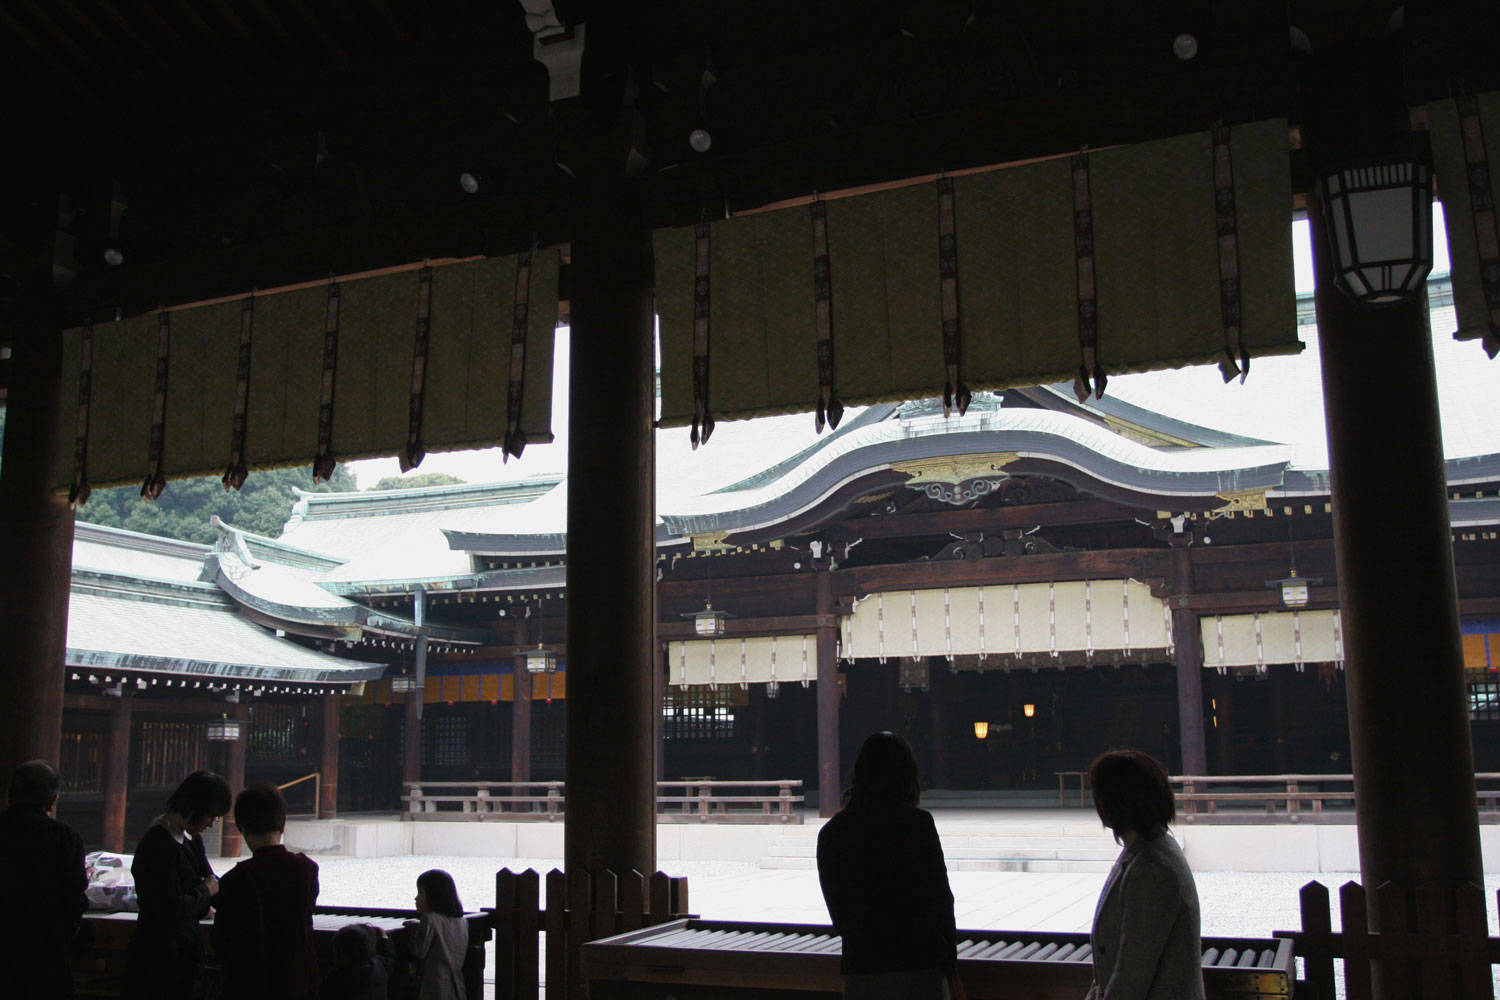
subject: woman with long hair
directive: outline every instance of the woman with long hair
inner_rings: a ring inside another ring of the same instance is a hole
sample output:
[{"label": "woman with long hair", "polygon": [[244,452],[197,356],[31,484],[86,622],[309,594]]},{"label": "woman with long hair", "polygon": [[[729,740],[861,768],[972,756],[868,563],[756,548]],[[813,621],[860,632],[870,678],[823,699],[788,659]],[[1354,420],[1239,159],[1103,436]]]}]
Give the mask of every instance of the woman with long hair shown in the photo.
[{"label": "woman with long hair", "polygon": [[918,767],[908,742],[897,733],[881,732],[869,736],[858,755],[843,809],[826,823],[818,836],[817,859],[821,887],[833,924],[842,939],[843,996],[850,998],[948,998],[955,975],[956,937],[953,902],[940,842],[931,814],[919,808]]},{"label": "woman with long hair", "polygon": [[464,912],[453,878],[445,870],[434,869],[423,872],[417,879],[416,909],[420,915],[417,920],[405,922],[409,932],[407,948],[419,962],[418,988],[416,994],[418,1000],[462,1000],[467,994],[463,972],[463,967],[469,939]]},{"label": "woman with long hair", "polygon": [[1141,751],[1119,750],[1104,753],[1092,762],[1089,775],[1098,816],[1124,847],[1104,884],[1090,937],[1095,978],[1086,1000],[1203,1000],[1199,901],[1193,876],[1179,845],[1166,829],[1175,817],[1175,800],[1166,771],[1156,759]]}]

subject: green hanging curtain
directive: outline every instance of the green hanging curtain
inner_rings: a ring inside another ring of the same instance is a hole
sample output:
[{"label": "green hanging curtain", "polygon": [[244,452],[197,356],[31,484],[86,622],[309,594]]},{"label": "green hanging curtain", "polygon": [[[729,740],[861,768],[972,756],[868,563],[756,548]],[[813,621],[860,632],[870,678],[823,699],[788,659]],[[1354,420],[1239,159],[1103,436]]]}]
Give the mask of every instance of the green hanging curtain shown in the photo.
[{"label": "green hanging curtain", "polygon": [[[1220,274],[1223,237],[1216,186],[1214,135],[1206,132],[1088,154],[1088,174],[1098,366],[1112,374],[1213,363],[1224,357],[1231,318],[1238,321],[1236,345],[1251,357],[1298,353],[1291,241],[1292,202],[1285,119],[1231,128],[1233,272]],[[707,292],[710,414],[721,420],[815,410],[820,393],[814,231],[805,205],[713,222],[707,288],[695,278],[697,240],[692,226],[654,234],[662,362],[662,427],[687,425],[693,416],[695,288]],[[1072,165],[1067,157],[953,177],[951,237],[956,243],[962,381],[975,390],[1073,380],[1080,366],[1079,258]],[[942,395],[946,384],[939,186],[923,181],[906,187],[826,200],[827,259],[838,361],[834,393],[849,405]]]},{"label": "green hanging curtain", "polygon": [[[278,292],[256,294],[248,310],[243,299],[170,311],[165,390],[160,421],[155,420],[161,323],[158,313],[93,324],[89,332],[87,419],[78,419],[85,339],[83,329],[64,330],[63,442],[55,481],[63,491],[76,482],[98,487],[140,483],[148,472],[154,426],[160,425],[159,473],[169,479],[232,472],[237,464],[247,469],[310,465],[320,452],[320,407],[332,409],[325,450],[338,461],[398,455],[417,432],[427,452],[499,446],[507,437],[510,396],[520,391],[519,430],[525,443],[550,442],[553,329],[556,325],[559,254],[546,249],[523,255],[432,265],[425,290],[421,268]],[[524,364],[513,370],[517,315],[525,315]],[[242,374],[247,375],[240,428],[235,420]],[[325,369],[330,377],[331,398],[325,394]],[[336,351],[327,351],[336,328]]]}]

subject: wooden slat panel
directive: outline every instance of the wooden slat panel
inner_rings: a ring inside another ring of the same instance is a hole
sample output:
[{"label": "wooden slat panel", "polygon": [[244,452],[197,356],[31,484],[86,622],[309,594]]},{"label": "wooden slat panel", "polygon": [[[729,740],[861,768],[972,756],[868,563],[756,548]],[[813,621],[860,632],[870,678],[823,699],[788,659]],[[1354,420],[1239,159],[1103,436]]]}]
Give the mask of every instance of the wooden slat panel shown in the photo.
[{"label": "wooden slat panel", "polygon": [[647,921],[648,925],[664,923],[671,919],[671,890],[670,877],[658,870],[649,879],[649,908]]},{"label": "wooden slat panel", "polygon": [[616,933],[616,920],[618,901],[618,879],[614,872],[604,868],[593,877],[593,909],[589,941],[611,936]]}]

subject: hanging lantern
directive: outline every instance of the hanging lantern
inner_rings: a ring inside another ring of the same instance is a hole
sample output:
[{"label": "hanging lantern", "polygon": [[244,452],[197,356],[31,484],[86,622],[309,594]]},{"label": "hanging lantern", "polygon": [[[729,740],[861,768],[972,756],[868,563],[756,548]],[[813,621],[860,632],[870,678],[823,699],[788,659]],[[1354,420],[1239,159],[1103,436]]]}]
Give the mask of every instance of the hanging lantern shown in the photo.
[{"label": "hanging lantern", "polygon": [[1031,718],[1035,716],[1036,706],[1032,703],[1027,703],[1023,705],[1023,715],[1027,718]]},{"label": "hanging lantern", "polygon": [[731,616],[721,610],[715,610],[710,602],[706,602],[704,610],[685,614],[682,617],[693,619],[695,634],[699,637],[705,637],[709,638],[723,636],[726,630],[726,621]]},{"label": "hanging lantern", "polygon": [[218,742],[232,742],[237,741],[242,737],[243,724],[241,720],[230,719],[225,715],[218,720],[211,720],[205,724],[205,731],[204,735],[206,740]]},{"label": "hanging lantern", "polygon": [[417,690],[418,685],[415,677],[408,674],[393,675],[390,679],[392,693],[407,693]]},{"label": "hanging lantern", "polygon": [[990,724],[986,721],[977,721],[973,723],[973,729],[975,737],[980,740],[985,740],[989,733]]},{"label": "hanging lantern", "polygon": [[1298,577],[1295,568],[1291,568],[1289,577],[1277,580],[1267,581],[1267,586],[1280,589],[1281,604],[1288,608],[1298,608],[1306,606],[1310,599],[1310,584],[1321,582],[1320,580]]},{"label": "hanging lantern", "polygon": [[1433,262],[1431,165],[1415,158],[1395,158],[1333,168],[1318,178],[1318,195],[1325,219],[1329,247],[1338,286],[1350,297],[1367,304],[1388,304],[1407,301],[1421,291]]},{"label": "hanging lantern", "polygon": [[549,674],[556,671],[556,657],[555,653],[544,648],[539,644],[535,650],[529,650],[525,652],[526,670],[532,674]]}]

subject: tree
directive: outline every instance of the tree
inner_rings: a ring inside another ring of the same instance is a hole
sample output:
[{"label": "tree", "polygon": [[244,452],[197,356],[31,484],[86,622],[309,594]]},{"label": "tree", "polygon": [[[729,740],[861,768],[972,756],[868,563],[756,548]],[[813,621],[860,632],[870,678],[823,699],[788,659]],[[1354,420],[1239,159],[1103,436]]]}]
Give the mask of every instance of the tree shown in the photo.
[{"label": "tree", "polygon": [[465,480],[446,473],[435,472],[382,478],[368,490],[389,490],[464,484]]},{"label": "tree", "polygon": [[77,508],[77,520],[211,545],[217,536],[209,521],[214,514],[230,525],[274,538],[280,535],[295,500],[293,486],[308,492],[350,492],[356,490],[355,478],[345,465],[338,465],[330,482],[314,485],[309,466],[252,472],[241,491],[226,491],[219,477],[212,476],[171,481],[157,502],[143,501],[136,486],[94,490],[89,502]]}]

